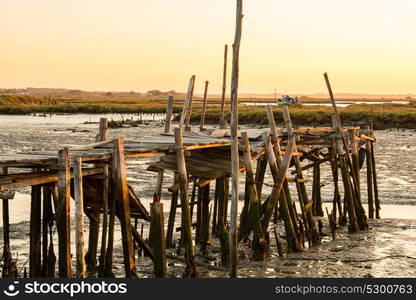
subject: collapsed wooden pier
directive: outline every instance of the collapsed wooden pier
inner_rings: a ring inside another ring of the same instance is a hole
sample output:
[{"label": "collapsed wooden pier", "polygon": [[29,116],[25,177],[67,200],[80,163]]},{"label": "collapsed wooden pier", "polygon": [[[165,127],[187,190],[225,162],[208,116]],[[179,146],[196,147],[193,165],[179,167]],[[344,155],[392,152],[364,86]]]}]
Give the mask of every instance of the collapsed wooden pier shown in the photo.
[{"label": "collapsed wooden pier", "polygon": [[[229,215],[229,181],[231,174],[231,141],[228,130],[220,129],[194,132],[177,127],[171,132],[169,121],[163,134],[132,140],[120,137],[110,141],[107,137],[107,120],[101,119],[99,132],[94,143],[51,151],[36,151],[0,156],[0,166],[3,170],[0,180],[0,197],[3,202],[3,226],[4,236],[3,259],[3,277],[18,276],[11,253],[9,233],[9,214],[8,201],[12,201],[14,190],[31,186],[29,277],[82,277],[89,276],[98,277],[113,276],[114,227],[116,216],[120,223],[126,277],[136,277],[138,273],[135,262],[135,249],[141,248],[153,260],[155,277],[167,277],[166,249],[175,245],[184,249],[185,266],[184,277],[199,277],[194,248],[198,246],[203,254],[208,252],[212,238],[217,237],[221,246],[222,264],[226,267],[230,262]],[[323,224],[315,217],[324,215],[321,196],[320,167],[324,162],[331,166],[334,185],[333,207],[326,211],[333,238],[339,226],[347,225],[350,233],[368,229],[367,218],[361,197],[360,170],[365,157],[367,169],[368,218],[379,217],[380,206],[377,189],[377,179],[373,145],[376,140],[370,129],[352,128],[340,128],[335,117],[332,128],[293,128],[288,108],[284,107],[285,121],[281,129],[277,127],[271,107],[266,107],[269,124],[268,130],[252,129],[243,131],[239,140],[239,172],[245,174],[244,204],[239,215],[238,243],[251,243],[252,250],[251,259],[262,260],[271,251],[270,230],[274,233],[279,254],[303,251],[306,247],[320,246]],[[158,157],[146,170],[158,173],[150,211],[140,202],[139,197],[128,183],[125,171],[125,159],[145,159],[150,157]],[[169,189],[172,195],[169,216],[166,223],[161,202],[163,177],[166,172],[173,172],[175,181]],[[70,215],[71,197],[75,203],[76,253],[75,252],[76,270],[72,272],[72,260],[70,230]],[[146,238],[131,224],[137,217],[149,223],[150,233]],[[263,195],[264,179],[268,165],[274,182],[270,195]],[[174,243],[176,209],[181,209],[181,223],[179,243]],[[280,235],[270,223],[283,222],[286,249],[281,248]],[[55,268],[55,255],[52,234],[55,227],[58,234],[58,268]],[[84,251],[84,214],[89,220],[87,252]],[[311,181],[304,177],[303,172],[313,167],[313,175]],[[296,185],[297,195],[291,195],[289,184]],[[312,184],[312,195],[307,194],[306,184]],[[210,191],[214,186],[213,200]],[[98,240],[100,229],[102,240]]]}]

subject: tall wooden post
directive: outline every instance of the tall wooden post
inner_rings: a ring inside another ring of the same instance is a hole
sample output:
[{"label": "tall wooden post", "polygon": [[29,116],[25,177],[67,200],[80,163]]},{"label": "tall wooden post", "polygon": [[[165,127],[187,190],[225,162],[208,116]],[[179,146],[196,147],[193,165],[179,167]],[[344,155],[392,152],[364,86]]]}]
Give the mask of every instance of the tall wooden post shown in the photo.
[{"label": "tall wooden post", "polygon": [[173,110],[174,96],[170,95],[169,97],[168,95],[168,99],[166,111],[166,120],[165,124],[164,133],[169,133],[171,129],[172,118]]},{"label": "tall wooden post", "polygon": [[220,118],[220,127],[221,129],[225,129],[227,127],[226,124],[224,117],[225,105],[226,83],[227,77],[227,61],[228,49],[228,45],[226,44],[224,48],[224,57],[223,74],[222,93],[221,99]]},{"label": "tall wooden post", "polygon": [[75,211],[75,228],[76,250],[76,278],[85,278],[85,274],[84,237],[84,230],[83,211],[84,213],[83,195],[82,160],[80,156],[75,157],[73,162],[74,170],[74,189]]},{"label": "tall wooden post", "polygon": [[131,221],[129,199],[128,185],[127,182],[125,166],[124,147],[124,141],[123,137],[119,137],[113,141],[113,158],[116,162],[113,166],[113,175],[115,178],[116,186],[115,195],[116,203],[118,207],[119,217],[121,228],[124,261],[126,277],[137,277],[136,269],[135,269],[133,253],[134,253],[133,246]]},{"label": "tall wooden post", "polygon": [[237,219],[238,209],[239,187],[239,155],[238,132],[238,93],[239,71],[239,58],[240,46],[242,31],[243,9],[243,0],[237,0],[236,15],[236,23],[235,38],[233,46],[232,80],[231,85],[231,164],[232,184],[230,226],[230,277],[233,278],[237,277]]},{"label": "tall wooden post", "polygon": [[58,232],[59,254],[59,276],[62,278],[72,278],[71,256],[70,225],[70,162],[68,158],[68,149],[65,148],[58,151],[58,165],[59,169],[57,186],[58,190],[58,195],[56,213],[56,219]]},{"label": "tall wooden post", "polygon": [[208,90],[209,81],[205,81],[205,85],[203,101],[202,114],[201,113],[200,129],[201,131],[204,130],[205,123],[206,107],[207,98]]},{"label": "tall wooden post", "polygon": [[198,268],[195,261],[194,249],[192,237],[192,233],[191,222],[188,198],[188,189],[187,174],[184,151],[183,145],[182,128],[175,128],[175,144],[177,155],[178,181],[179,180],[182,217],[182,230],[183,244],[185,248],[185,253],[186,269],[184,273],[184,277],[198,277],[199,273]]}]

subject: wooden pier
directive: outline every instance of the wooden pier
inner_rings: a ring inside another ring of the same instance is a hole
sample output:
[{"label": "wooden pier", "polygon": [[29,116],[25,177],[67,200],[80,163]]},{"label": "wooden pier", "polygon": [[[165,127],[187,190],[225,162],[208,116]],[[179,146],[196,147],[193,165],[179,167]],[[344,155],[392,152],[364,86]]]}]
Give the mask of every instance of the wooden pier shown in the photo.
[{"label": "wooden pier", "polygon": [[[9,214],[8,201],[12,201],[15,189],[31,186],[29,277],[58,277],[112,276],[115,216],[120,220],[125,273],[126,277],[136,277],[140,271],[134,263],[134,248],[143,249],[154,262],[155,277],[167,277],[166,249],[173,245],[176,210],[181,209],[182,225],[179,246],[185,249],[185,277],[199,277],[194,248],[199,246],[205,254],[212,238],[218,237],[222,251],[222,265],[227,266],[230,262],[229,223],[229,179],[232,174],[230,131],[226,129],[215,129],[192,132],[178,127],[171,131],[134,140],[122,137],[107,139],[107,121],[102,119],[96,140],[92,144],[74,146],[53,151],[36,151],[0,155],[0,165],[4,173],[0,176],[0,196],[3,200],[3,228],[4,232],[3,277],[15,277],[9,239]],[[286,239],[284,253],[303,251],[308,246],[319,246],[321,239],[317,216],[323,216],[322,201],[320,194],[320,165],[326,163],[331,166],[334,182],[333,208],[327,213],[333,237],[338,227],[347,224],[351,233],[368,229],[367,218],[361,200],[361,189],[355,184],[359,182],[361,162],[358,153],[365,153],[367,167],[368,209],[370,218],[379,215],[380,206],[378,196],[373,199],[377,186],[373,144],[376,140],[371,130],[357,127],[340,129],[336,120],[333,128],[293,128],[287,107],[284,108],[285,121],[281,129],[276,125],[271,107],[266,107],[269,129],[249,129],[242,132],[238,142],[239,172],[246,173],[244,203],[239,216],[238,239],[239,244],[251,239],[252,259],[262,260],[271,249],[269,233],[272,229],[271,222],[283,222]],[[159,173],[154,190],[154,202],[148,209],[141,203],[139,197],[128,183],[125,171],[125,160],[156,158],[148,166],[147,171]],[[163,177],[166,172],[174,172],[175,181],[170,189],[172,196],[169,218],[165,221],[161,201]],[[274,183],[270,194],[264,196],[262,187],[267,166],[269,164]],[[131,223],[138,218],[149,223],[150,237],[142,236]],[[54,225],[58,234],[58,265],[55,269],[53,245],[51,239]],[[76,241],[70,241],[70,208],[75,205],[75,218]],[[84,250],[84,215],[90,219],[88,250]],[[313,177],[310,181],[304,177],[303,172],[313,167]],[[289,184],[296,184],[298,195],[290,195]],[[305,184],[313,184],[312,195],[307,195]],[[343,189],[338,186],[338,169],[341,174]],[[215,199],[210,199],[210,189],[215,186]],[[76,253],[71,253],[71,243],[76,243]],[[76,262],[76,270],[72,270],[72,259]],[[100,248],[98,237],[100,230],[102,239]],[[295,197],[301,210],[296,210]],[[344,191],[343,202],[340,196],[340,190]]]}]

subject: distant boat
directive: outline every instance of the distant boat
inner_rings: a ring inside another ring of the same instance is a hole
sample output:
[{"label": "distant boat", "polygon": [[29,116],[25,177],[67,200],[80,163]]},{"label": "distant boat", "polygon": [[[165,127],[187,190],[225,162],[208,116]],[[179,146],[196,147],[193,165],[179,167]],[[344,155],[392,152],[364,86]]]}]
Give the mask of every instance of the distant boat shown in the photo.
[{"label": "distant boat", "polygon": [[282,96],[280,99],[277,99],[278,104],[282,104],[286,103],[291,104],[299,104],[299,101],[297,97],[291,97],[287,95]]}]

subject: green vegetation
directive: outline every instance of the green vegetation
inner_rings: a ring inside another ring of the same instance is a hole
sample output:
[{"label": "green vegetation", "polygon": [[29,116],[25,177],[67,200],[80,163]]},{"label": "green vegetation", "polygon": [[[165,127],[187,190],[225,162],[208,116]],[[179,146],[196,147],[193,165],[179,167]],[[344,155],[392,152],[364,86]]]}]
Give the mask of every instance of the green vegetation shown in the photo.
[{"label": "green vegetation", "polygon": [[[114,113],[166,113],[166,98],[153,96],[143,97],[125,96],[121,97],[111,96],[88,97],[80,98],[57,98],[9,95],[0,95],[0,114],[58,113],[89,113],[93,114]],[[394,128],[416,128],[416,103],[411,101],[410,104],[368,104],[351,105],[345,108],[339,108],[342,120],[347,125],[357,124],[362,125],[367,124],[373,119],[375,129]],[[297,126],[330,126],[332,109],[328,106],[316,105],[290,105],[290,110],[293,122]],[[266,114],[261,104],[264,100],[257,106],[241,105],[239,109],[239,121],[243,124],[267,124]],[[206,123],[219,124],[219,99],[208,99]],[[200,98],[196,97],[193,107],[193,111],[191,120],[195,123],[199,122],[201,109]],[[182,111],[183,97],[178,97],[174,106],[174,114]],[[279,107],[273,107],[277,122],[283,122],[282,112]],[[225,118],[230,120],[228,103]],[[241,102],[249,102],[249,99],[241,99]]]}]

